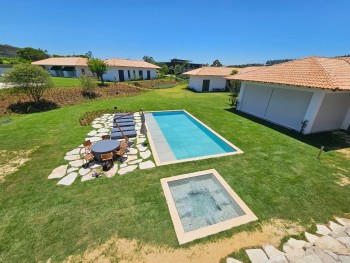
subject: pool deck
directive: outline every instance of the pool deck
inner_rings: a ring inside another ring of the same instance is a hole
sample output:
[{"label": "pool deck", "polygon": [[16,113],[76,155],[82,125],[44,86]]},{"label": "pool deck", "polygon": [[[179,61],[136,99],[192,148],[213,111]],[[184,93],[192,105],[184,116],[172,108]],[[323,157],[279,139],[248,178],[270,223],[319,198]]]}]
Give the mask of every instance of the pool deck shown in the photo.
[{"label": "pool deck", "polygon": [[157,166],[179,163],[184,162],[200,160],[225,156],[238,154],[242,154],[244,152],[223,137],[202,122],[185,110],[168,110],[168,112],[179,111],[183,111],[215,135],[234,149],[235,151],[231,152],[204,156],[192,158],[182,159],[178,160],[173,152],[156,121],[152,113],[155,112],[165,112],[163,111],[156,111],[144,112],[145,116],[147,131],[147,135],[152,151],[155,162]]}]

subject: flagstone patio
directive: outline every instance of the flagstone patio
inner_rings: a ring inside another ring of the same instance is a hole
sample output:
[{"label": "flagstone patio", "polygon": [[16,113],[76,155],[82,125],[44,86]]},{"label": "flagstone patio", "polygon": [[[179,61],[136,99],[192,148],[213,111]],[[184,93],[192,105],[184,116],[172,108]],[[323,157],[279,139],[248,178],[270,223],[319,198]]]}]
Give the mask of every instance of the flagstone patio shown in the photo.
[{"label": "flagstone patio", "polygon": [[[146,136],[140,133],[141,125],[141,117],[139,112],[134,113],[135,129],[137,133],[137,138],[130,138],[129,141],[133,143],[130,147],[126,157],[128,157],[123,163],[119,162],[115,162],[113,168],[106,172],[102,171],[102,167],[101,164],[93,162],[89,164],[89,167],[85,168],[81,167],[84,163],[83,156],[85,150],[82,144],[81,144],[76,148],[66,153],[64,160],[69,161],[68,164],[62,165],[54,169],[47,179],[60,179],[57,183],[57,185],[63,185],[68,186],[74,183],[79,178],[81,182],[95,179],[97,177],[93,175],[97,173],[98,177],[103,176],[110,178],[116,175],[124,175],[138,169],[148,169],[156,167],[153,161],[151,160],[152,154],[148,147],[148,144],[144,144],[147,140]],[[101,117],[97,118],[92,122],[92,127],[95,128],[88,133],[85,140],[90,140],[92,143],[97,142],[102,140],[102,136],[108,134],[113,127],[113,118],[114,114],[103,114]]]}]

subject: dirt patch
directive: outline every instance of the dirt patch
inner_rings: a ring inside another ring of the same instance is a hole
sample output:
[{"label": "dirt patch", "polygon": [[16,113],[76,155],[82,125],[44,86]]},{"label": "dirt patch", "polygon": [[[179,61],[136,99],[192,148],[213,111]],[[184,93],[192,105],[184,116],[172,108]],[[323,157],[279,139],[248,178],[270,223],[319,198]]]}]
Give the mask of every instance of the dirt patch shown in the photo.
[{"label": "dirt patch", "polygon": [[340,173],[335,174],[336,177],[338,177],[338,181],[336,183],[341,186],[343,186],[350,185],[350,179],[346,176]]},{"label": "dirt patch", "polygon": [[5,181],[5,177],[17,171],[19,167],[29,160],[30,160],[29,155],[36,149],[30,149],[32,150],[22,151],[12,151],[0,150],[0,183],[4,182]]},{"label": "dirt patch", "polygon": [[281,220],[273,220],[262,225],[261,229],[250,232],[243,232],[236,234],[229,238],[222,239],[211,243],[194,245],[188,248],[180,248],[158,247],[150,245],[143,245],[135,240],[131,240],[114,237],[100,247],[89,249],[82,255],[68,257],[67,263],[80,262],[124,262],[122,263],[133,262],[158,263],[165,262],[169,263],[188,262],[196,262],[207,263],[219,262],[220,259],[225,257],[230,253],[238,251],[243,248],[261,246],[268,243],[278,246],[282,238],[287,235],[298,234],[304,230],[300,225],[290,222]]},{"label": "dirt patch", "polygon": [[343,154],[344,155],[346,159],[350,160],[350,148],[344,148],[346,149],[341,149],[336,151],[339,152]]}]

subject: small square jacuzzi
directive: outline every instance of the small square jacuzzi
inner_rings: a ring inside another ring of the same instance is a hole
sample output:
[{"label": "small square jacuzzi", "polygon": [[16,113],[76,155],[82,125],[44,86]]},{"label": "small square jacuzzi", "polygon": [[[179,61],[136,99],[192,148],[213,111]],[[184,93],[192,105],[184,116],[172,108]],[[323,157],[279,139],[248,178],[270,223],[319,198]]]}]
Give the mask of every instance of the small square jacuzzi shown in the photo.
[{"label": "small square jacuzzi", "polygon": [[181,175],[168,178],[161,179],[162,186],[166,199],[179,243],[180,245],[206,236],[211,235],[258,219],[253,213],[218,173],[215,169],[211,169],[194,173]]}]

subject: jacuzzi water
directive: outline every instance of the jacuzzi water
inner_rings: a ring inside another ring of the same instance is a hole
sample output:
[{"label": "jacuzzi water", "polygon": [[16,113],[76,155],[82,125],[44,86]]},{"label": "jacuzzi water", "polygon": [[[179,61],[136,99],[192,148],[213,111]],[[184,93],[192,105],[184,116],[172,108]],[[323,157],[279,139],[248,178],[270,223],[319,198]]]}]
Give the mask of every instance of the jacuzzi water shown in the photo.
[{"label": "jacuzzi water", "polygon": [[212,173],[198,176],[167,182],[184,230],[186,232],[191,231],[244,215],[244,212]]},{"label": "jacuzzi water", "polygon": [[185,112],[183,111],[166,111],[162,112],[153,112],[152,114],[168,143],[177,160],[220,154],[236,152],[236,150]]}]

